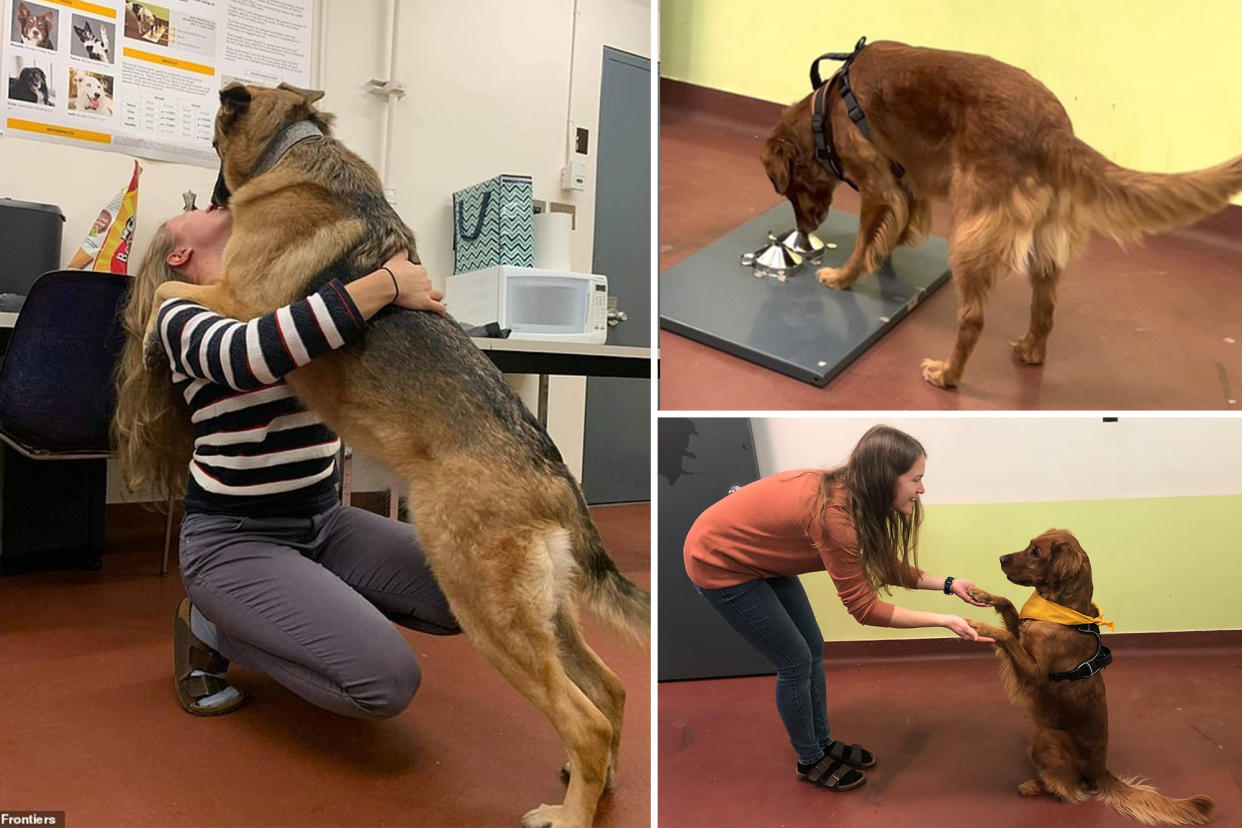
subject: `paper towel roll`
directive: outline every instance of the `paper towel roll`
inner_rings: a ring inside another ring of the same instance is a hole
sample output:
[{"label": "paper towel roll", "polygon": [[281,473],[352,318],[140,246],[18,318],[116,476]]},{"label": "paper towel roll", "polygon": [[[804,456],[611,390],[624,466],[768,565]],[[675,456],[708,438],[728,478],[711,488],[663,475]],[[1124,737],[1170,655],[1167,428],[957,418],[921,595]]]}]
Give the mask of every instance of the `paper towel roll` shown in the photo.
[{"label": "paper towel roll", "polygon": [[572,215],[564,212],[543,212],[533,216],[534,244],[534,267],[565,271],[571,271],[571,249]]}]

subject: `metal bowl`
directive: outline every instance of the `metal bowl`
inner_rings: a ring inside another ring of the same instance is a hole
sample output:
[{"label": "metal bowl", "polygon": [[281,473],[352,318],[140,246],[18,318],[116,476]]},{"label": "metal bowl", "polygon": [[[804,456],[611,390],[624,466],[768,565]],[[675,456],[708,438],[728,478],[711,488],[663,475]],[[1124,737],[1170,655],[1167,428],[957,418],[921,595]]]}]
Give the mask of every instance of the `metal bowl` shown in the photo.
[{"label": "metal bowl", "polygon": [[826,243],[813,233],[807,234],[795,228],[781,233],[770,231],[768,235],[769,241],[777,244],[813,262],[818,262],[826,249],[834,249],[838,246],[834,243]]},{"label": "metal bowl", "polygon": [[741,265],[752,267],[756,277],[772,276],[783,282],[787,277],[795,274],[803,267],[805,259],[802,255],[779,244],[772,242],[752,253],[743,254],[740,261]]}]

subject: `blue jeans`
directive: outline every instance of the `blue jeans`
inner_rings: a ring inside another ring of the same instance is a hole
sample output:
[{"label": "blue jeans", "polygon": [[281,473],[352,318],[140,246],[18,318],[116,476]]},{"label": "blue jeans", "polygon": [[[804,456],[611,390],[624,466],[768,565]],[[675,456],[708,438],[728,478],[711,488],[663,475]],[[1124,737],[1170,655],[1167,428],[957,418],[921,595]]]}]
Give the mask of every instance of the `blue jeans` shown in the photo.
[{"label": "blue jeans", "polygon": [[775,697],[778,712],[801,764],[814,764],[824,756],[823,744],[831,739],[827,718],[825,677],[822,654],[824,641],[806,594],[798,578],[793,575],[757,580],[718,589],[696,588],[729,625],[777,669]]}]

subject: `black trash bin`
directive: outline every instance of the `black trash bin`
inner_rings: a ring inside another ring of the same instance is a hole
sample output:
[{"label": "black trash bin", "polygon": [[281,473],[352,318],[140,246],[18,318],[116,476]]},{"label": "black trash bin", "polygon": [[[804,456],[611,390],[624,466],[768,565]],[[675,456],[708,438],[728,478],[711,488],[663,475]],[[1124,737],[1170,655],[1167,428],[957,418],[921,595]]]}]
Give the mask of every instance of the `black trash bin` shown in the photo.
[{"label": "black trash bin", "polygon": [[27,294],[32,284],[40,275],[59,268],[65,217],[58,206],[0,198],[0,293]]}]

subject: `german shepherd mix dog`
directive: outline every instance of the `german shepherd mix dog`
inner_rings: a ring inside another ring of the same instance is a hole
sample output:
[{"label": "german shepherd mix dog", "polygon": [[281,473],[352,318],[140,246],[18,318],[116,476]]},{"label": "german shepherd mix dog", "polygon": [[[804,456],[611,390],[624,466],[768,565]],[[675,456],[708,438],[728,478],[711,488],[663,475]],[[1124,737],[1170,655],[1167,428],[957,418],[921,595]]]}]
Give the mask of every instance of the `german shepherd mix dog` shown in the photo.
[{"label": "german shepherd mix dog", "polygon": [[[592,823],[600,796],[611,782],[620,739],[625,692],[618,678],[587,645],[575,617],[578,602],[642,642],[649,638],[649,595],[620,574],[602,545],[579,488],[551,440],[498,371],[451,318],[390,308],[373,318],[362,341],[319,358],[287,377],[295,392],[355,449],[385,462],[409,484],[413,520],[436,577],[460,625],[480,651],[555,727],[567,752],[569,781],[564,804],[533,809],[522,819],[525,826],[586,826]],[[303,297],[332,278],[355,279],[400,250],[415,255],[414,237],[385,199],[375,170],[329,135],[330,116],[313,107],[323,93],[232,84],[221,91],[214,143],[222,162],[217,204],[226,199],[233,212],[233,230],[224,255],[222,282],[209,288],[168,281],[158,290],[155,306],[172,297],[186,297],[233,318],[249,319]],[[297,142],[267,169],[264,157],[271,142],[289,127],[305,130],[308,124],[322,133]],[[147,354],[160,348],[148,329]]]},{"label": "german shepherd mix dog", "polygon": [[[870,140],[848,113],[839,78],[786,110],[762,150],[762,162],[777,192],[786,196],[794,208],[798,229],[811,233],[826,217],[841,175],[857,187],[861,200],[860,226],[854,249],[843,267],[819,269],[818,280],[831,289],[844,290],[886,262],[897,244],[915,245],[929,232],[932,199],[948,200],[953,214],[948,256],[958,298],[958,328],[954,350],[947,360],[923,360],[922,376],[936,387],[955,387],[980,335],[985,297],[998,279],[1012,272],[1028,277],[1033,290],[1029,330],[1013,344],[1014,356],[1028,364],[1044,363],[1060,274],[1094,231],[1126,244],[1149,234],[1192,223],[1221,211],[1242,188],[1242,155],[1211,169],[1181,174],[1149,174],[1121,168],[1075,137],[1066,110],[1045,86],[1025,72],[985,56],[878,42],[859,47],[849,67],[848,85],[869,126]],[[827,125],[822,131],[841,161],[836,177],[817,159],[812,121],[815,97],[826,93]]]},{"label": "german shepherd mix dog", "polygon": [[[972,597],[995,608],[1004,620],[1004,630],[974,620],[967,621],[981,636],[990,637],[1001,660],[1001,678],[1013,701],[1026,707],[1037,728],[1028,753],[1038,775],[1019,786],[1022,795],[1050,794],[1068,803],[1079,803],[1094,794],[1114,809],[1144,823],[1201,824],[1211,819],[1216,803],[1203,794],[1181,800],[1163,796],[1150,786],[1115,776],[1107,769],[1108,719],[1105,689],[1100,669],[1112,660],[1096,634],[1086,634],[1074,625],[1030,618],[1031,601],[1020,615],[1009,600],[972,587]],[[1001,569],[1012,583],[1035,588],[1040,599],[1086,617],[1098,615],[1092,603],[1093,583],[1089,558],[1071,532],[1051,529],[1032,540],[1025,550],[1000,557]]]}]

